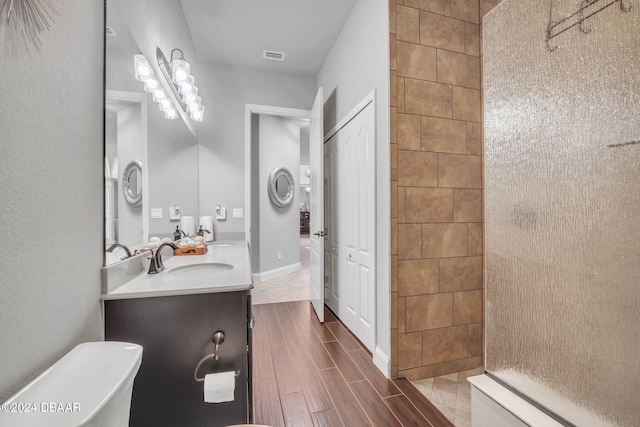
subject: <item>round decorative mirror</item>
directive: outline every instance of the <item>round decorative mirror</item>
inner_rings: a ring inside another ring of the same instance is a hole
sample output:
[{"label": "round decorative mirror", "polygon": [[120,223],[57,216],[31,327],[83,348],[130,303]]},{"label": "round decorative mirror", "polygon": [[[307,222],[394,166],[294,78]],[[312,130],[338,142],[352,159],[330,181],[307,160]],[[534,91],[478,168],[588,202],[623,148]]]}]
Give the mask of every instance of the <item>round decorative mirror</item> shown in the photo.
[{"label": "round decorative mirror", "polygon": [[273,204],[279,207],[287,206],[293,200],[294,194],[294,188],[295,188],[293,176],[289,170],[283,167],[275,167],[269,175],[268,184],[268,194]]},{"label": "round decorative mirror", "polygon": [[122,176],[122,189],[125,200],[133,206],[140,206],[142,201],[142,164],[140,161],[134,160],[127,165]]}]

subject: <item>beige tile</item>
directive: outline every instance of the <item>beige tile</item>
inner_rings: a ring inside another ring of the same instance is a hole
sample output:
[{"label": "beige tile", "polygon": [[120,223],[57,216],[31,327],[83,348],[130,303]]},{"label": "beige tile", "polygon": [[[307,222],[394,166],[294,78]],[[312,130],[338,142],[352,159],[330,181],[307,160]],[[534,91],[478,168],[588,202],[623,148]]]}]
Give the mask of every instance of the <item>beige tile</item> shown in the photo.
[{"label": "beige tile", "polygon": [[422,340],[422,332],[414,332],[412,333],[398,334],[398,366],[399,370],[418,367],[421,366]]},{"label": "beige tile", "polygon": [[399,334],[397,330],[398,329],[392,329],[391,332],[391,361],[393,366],[393,364],[397,365],[398,361],[398,338]]},{"label": "beige tile", "polygon": [[471,188],[481,189],[482,185],[482,158],[478,156],[438,153],[438,182],[440,187]]},{"label": "beige tile", "polygon": [[479,17],[479,4],[478,0],[451,0],[451,16],[459,19],[477,24],[480,22]]},{"label": "beige tile", "polygon": [[453,189],[437,188],[424,188],[406,187],[406,222],[453,222]]},{"label": "beige tile", "polygon": [[390,179],[392,180],[396,180],[396,182],[398,178],[398,174],[397,167],[398,166],[397,159],[398,152],[397,148],[397,144],[390,144]]},{"label": "beige tile", "polygon": [[419,115],[402,114],[398,113],[398,148],[401,150],[410,150],[421,151],[421,120]]},{"label": "beige tile", "polygon": [[390,200],[391,204],[390,215],[393,218],[397,218],[397,181],[390,181]]},{"label": "beige tile", "polygon": [[453,118],[456,119],[477,122],[481,122],[481,107],[480,90],[453,86]]},{"label": "beige tile", "polygon": [[396,34],[391,33],[390,36],[389,42],[390,46],[390,69],[392,70],[396,70],[397,66],[397,41]]},{"label": "beige tile", "polygon": [[437,70],[438,82],[471,88],[480,89],[480,57],[439,49],[437,55]]},{"label": "beige tile", "polygon": [[454,153],[463,154],[467,153],[467,122],[431,117],[421,117],[421,131],[422,137],[421,139],[422,149],[426,151]]},{"label": "beige tile", "polygon": [[467,153],[474,155],[483,155],[482,127],[482,123],[467,122]]},{"label": "beige tile", "polygon": [[465,53],[469,55],[480,56],[480,26],[476,24],[465,22]]},{"label": "beige tile", "polygon": [[454,189],[454,222],[482,222],[482,189]]},{"label": "beige tile", "polygon": [[480,0],[480,16],[483,17],[489,12],[498,4],[500,0]]},{"label": "beige tile", "polygon": [[429,223],[422,225],[422,258],[429,258],[458,257],[467,256],[467,224],[443,223]]},{"label": "beige tile", "polygon": [[397,236],[398,228],[398,222],[397,218],[391,218],[390,230],[391,244],[391,254],[393,255],[397,255],[398,253],[398,240]]},{"label": "beige tile", "polygon": [[406,297],[398,297],[397,317],[398,333],[406,333]]},{"label": "beige tile", "polygon": [[391,291],[393,292],[397,292],[398,290],[398,259],[397,255],[391,255],[390,260],[390,264],[391,286]]},{"label": "beige tile", "polygon": [[399,187],[398,190],[398,222],[401,223],[405,223],[406,221],[406,187]]},{"label": "beige tile", "polygon": [[483,290],[472,290],[470,291],[454,292],[454,324],[458,325],[482,322],[483,314]]},{"label": "beige tile", "polygon": [[412,381],[438,376],[438,365],[432,365],[411,369],[403,370],[399,370],[397,374],[401,377],[404,377],[411,381]]},{"label": "beige tile", "polygon": [[466,257],[462,258],[445,258],[439,260],[439,292],[447,292],[467,290],[482,289],[483,270],[482,267],[482,257]]},{"label": "beige tile", "polygon": [[392,70],[390,72],[390,107],[397,107],[397,85],[395,84],[397,80],[396,71]]},{"label": "beige tile", "polygon": [[397,144],[398,128],[398,121],[397,123],[398,117],[397,108],[395,107],[390,107],[390,144],[395,145]]},{"label": "beige tile", "polygon": [[468,256],[479,256],[483,255],[483,223],[469,223],[468,226]]},{"label": "beige tile", "polygon": [[398,262],[398,291],[401,296],[409,296],[438,293],[438,260],[420,259],[422,260],[407,260]]},{"label": "beige tile", "polygon": [[[475,324],[469,324],[468,327],[468,343],[467,341],[468,356],[481,356],[483,348],[483,323],[477,323]],[[455,294],[454,299],[455,301]]]},{"label": "beige tile", "polygon": [[437,294],[406,297],[406,330],[410,332],[426,330],[453,326],[453,293]]},{"label": "beige tile", "polygon": [[450,15],[450,0],[405,0],[404,4],[408,6],[414,7],[420,9],[424,11],[432,12],[443,15]]},{"label": "beige tile", "polygon": [[397,227],[398,231],[397,236],[398,241],[397,246],[398,260],[415,259],[421,259],[421,224],[398,224]]},{"label": "beige tile", "polygon": [[482,365],[482,358],[479,356],[447,362],[443,362],[438,365],[438,374],[443,375],[455,372],[458,372],[470,369],[475,368]]},{"label": "beige tile", "polygon": [[397,77],[397,101],[396,99],[397,106],[397,110],[400,114],[405,112],[405,82],[404,77]]},{"label": "beige tile", "polygon": [[[457,382],[458,374],[456,373],[447,375],[439,376],[434,379],[433,390],[437,390],[457,395],[457,388],[458,380]],[[455,328],[446,328],[449,329],[457,329]],[[424,332],[423,334],[423,341],[424,339]],[[457,327],[459,329],[461,328]]]},{"label": "beige tile", "polygon": [[438,183],[438,159],[436,153],[410,151],[398,149],[398,185],[403,186],[437,187]]},{"label": "beige tile", "polygon": [[415,43],[419,43],[420,39],[420,33],[419,12],[417,9],[398,5],[396,5],[396,22],[397,20],[396,35],[398,41],[405,41]]},{"label": "beige tile", "polygon": [[412,385],[422,394],[429,400],[435,378],[426,378],[424,379],[423,379],[412,381]]},{"label": "beige tile", "polygon": [[391,292],[390,307],[390,317],[391,327],[392,329],[396,329],[398,328],[397,324],[398,306],[398,293],[396,292]]},{"label": "beige tile", "polygon": [[430,400],[433,404],[437,406],[446,417],[450,419],[454,416],[455,412],[455,406],[457,398],[457,394],[435,388],[435,384],[432,391]]},{"label": "beige tile", "polygon": [[464,21],[433,13],[420,11],[420,43],[432,47],[445,49],[462,53],[465,53],[465,42]]},{"label": "beige tile", "polygon": [[[422,365],[429,365],[451,360],[455,360],[467,357],[467,325],[436,329],[427,331],[423,331],[423,337],[422,342],[423,346],[422,353]],[[457,392],[457,382],[440,380],[440,384],[447,385],[446,391]],[[439,385],[437,381],[434,386]]]},{"label": "beige tile", "polygon": [[450,85],[405,78],[405,112],[409,113],[447,118],[452,118],[452,88]]},{"label": "beige tile", "polygon": [[436,81],[437,76],[436,65],[436,50],[435,48],[413,43],[397,41],[397,75],[400,76],[423,80]]},{"label": "beige tile", "polygon": [[396,6],[396,2],[393,0],[389,0],[389,30],[391,34],[395,34],[397,31],[397,25]]}]

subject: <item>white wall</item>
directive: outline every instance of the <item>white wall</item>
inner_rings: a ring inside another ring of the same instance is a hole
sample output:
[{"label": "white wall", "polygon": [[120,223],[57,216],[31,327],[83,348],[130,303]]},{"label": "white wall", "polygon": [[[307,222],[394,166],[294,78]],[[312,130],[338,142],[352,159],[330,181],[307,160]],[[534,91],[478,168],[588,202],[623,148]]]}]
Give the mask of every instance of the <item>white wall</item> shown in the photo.
[{"label": "white wall", "polygon": [[377,222],[376,226],[377,234],[377,345],[386,355],[390,357],[390,241],[389,126],[389,23],[388,2],[383,0],[359,0],[353,10],[335,44],[318,75],[318,85],[324,88],[325,97],[324,116],[325,134],[333,127],[371,91],[376,89],[376,183],[377,205],[376,210]]},{"label": "white wall", "polygon": [[[270,200],[267,189],[269,175],[274,168],[280,166],[287,168],[293,176],[296,190],[299,182],[300,128],[282,117],[266,115],[259,115],[259,166],[257,187],[255,191],[259,194],[259,248],[260,270],[253,273],[263,273],[300,264],[299,199],[298,193],[294,189],[294,198],[290,204],[284,207],[276,207]],[[281,260],[276,256],[281,253]]]},{"label": "white wall", "polygon": [[4,401],[78,343],[103,339],[99,299],[101,287],[100,273],[103,257],[103,49],[103,6],[101,2],[66,0],[51,30],[41,34],[42,46],[39,53],[16,55],[4,51],[0,63],[0,129],[3,151],[0,161],[0,233],[6,246],[0,259],[0,338],[0,401]]},{"label": "white wall", "polygon": [[206,64],[200,82],[201,88],[206,91],[208,98],[204,120],[198,127],[199,154],[200,192],[199,204],[201,215],[213,215],[217,204],[228,207],[227,221],[216,221],[215,225],[217,233],[244,232],[244,219],[231,219],[231,209],[236,208],[245,208],[245,103],[305,109],[309,109],[313,102],[316,90],[316,79],[313,77],[266,71],[216,64]]}]

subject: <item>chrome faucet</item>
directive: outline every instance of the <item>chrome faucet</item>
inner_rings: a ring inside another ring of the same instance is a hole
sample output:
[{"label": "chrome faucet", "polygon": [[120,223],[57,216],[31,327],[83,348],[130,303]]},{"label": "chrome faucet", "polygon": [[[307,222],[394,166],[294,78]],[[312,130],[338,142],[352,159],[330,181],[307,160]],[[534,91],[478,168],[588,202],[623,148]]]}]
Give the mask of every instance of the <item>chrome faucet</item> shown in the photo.
[{"label": "chrome faucet", "polygon": [[123,248],[127,255],[125,259],[132,257],[131,251],[124,245],[117,242],[113,244],[106,249],[106,252],[112,252],[117,248]]},{"label": "chrome faucet", "polygon": [[197,231],[197,236],[205,237],[204,236],[204,234],[207,233],[211,233],[211,231],[204,229],[202,225],[201,224],[198,233]]},{"label": "chrome faucet", "polygon": [[151,252],[150,264],[149,267],[148,274],[155,274],[159,273],[165,269],[164,264],[163,266],[161,251],[166,246],[171,246],[175,251],[179,247],[173,243],[165,242],[160,245],[155,251],[155,254]]}]

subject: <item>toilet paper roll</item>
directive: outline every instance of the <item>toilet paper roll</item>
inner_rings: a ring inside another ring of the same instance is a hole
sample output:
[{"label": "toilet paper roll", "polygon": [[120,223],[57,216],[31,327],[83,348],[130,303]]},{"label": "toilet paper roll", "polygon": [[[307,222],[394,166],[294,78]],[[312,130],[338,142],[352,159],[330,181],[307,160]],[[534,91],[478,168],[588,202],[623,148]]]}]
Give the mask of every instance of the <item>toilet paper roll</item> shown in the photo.
[{"label": "toilet paper roll", "polygon": [[188,235],[193,237],[196,233],[194,217],[192,216],[181,216],[180,223],[180,227],[183,232],[188,234]]},{"label": "toilet paper roll", "polygon": [[235,382],[235,371],[229,371],[227,372],[215,373],[206,375],[204,381],[204,401],[208,403],[216,403],[229,402],[234,400]]},{"label": "toilet paper roll", "polygon": [[206,242],[210,242],[215,240],[215,236],[214,223],[213,216],[201,216],[200,219],[200,225],[202,225],[204,229],[211,231],[211,233],[205,233],[205,240]]}]

